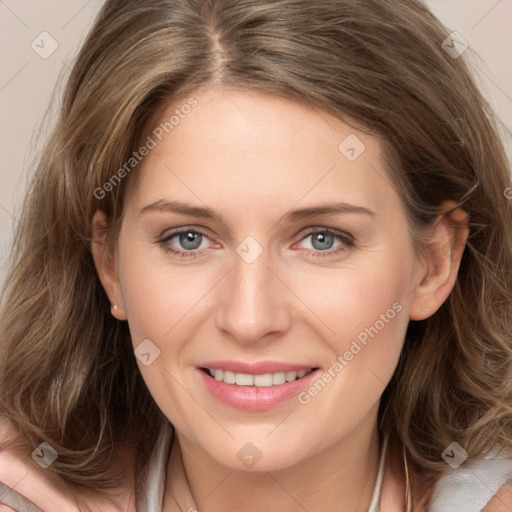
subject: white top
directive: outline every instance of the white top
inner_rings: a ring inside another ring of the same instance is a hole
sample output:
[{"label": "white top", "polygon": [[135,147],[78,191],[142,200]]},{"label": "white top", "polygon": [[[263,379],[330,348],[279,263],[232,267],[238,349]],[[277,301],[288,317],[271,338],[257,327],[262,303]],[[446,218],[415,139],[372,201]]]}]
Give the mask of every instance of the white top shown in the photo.
[{"label": "white top", "polygon": [[494,459],[487,457],[486,459],[473,461],[456,469],[451,469],[438,481],[428,512],[457,512],[461,511],[470,512],[480,512],[504,484],[512,481],[512,458]]}]

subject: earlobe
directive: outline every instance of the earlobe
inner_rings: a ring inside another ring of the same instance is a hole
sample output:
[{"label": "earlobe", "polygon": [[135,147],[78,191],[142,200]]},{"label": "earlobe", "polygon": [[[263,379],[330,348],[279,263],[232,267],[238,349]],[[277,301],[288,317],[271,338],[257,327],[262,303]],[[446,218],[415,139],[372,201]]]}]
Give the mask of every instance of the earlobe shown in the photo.
[{"label": "earlobe", "polygon": [[469,214],[457,206],[453,201],[442,204],[441,212],[432,226],[433,233],[425,244],[424,251],[424,258],[418,268],[417,284],[413,292],[409,315],[411,320],[423,320],[434,314],[446,300],[451,292],[455,283],[469,232]]},{"label": "earlobe", "polygon": [[94,213],[92,224],[92,235],[91,250],[95,266],[101,283],[111,303],[111,312],[114,317],[119,320],[126,320],[125,310],[122,293],[119,280],[116,269],[115,258],[110,249],[107,239],[107,226],[108,226],[104,212],[99,210]]}]

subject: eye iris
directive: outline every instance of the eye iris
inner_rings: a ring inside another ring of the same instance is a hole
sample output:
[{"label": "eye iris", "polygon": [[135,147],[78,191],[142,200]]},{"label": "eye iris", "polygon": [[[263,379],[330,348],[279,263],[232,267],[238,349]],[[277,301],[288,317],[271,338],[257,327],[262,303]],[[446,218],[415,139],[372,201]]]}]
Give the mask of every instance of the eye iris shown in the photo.
[{"label": "eye iris", "polygon": [[195,250],[201,245],[201,241],[202,235],[199,233],[189,232],[181,233],[179,239],[180,243],[184,249]]},{"label": "eye iris", "polygon": [[315,233],[313,236],[312,244],[315,249],[322,250],[326,250],[331,248],[333,244],[334,239],[333,235],[326,233]]}]

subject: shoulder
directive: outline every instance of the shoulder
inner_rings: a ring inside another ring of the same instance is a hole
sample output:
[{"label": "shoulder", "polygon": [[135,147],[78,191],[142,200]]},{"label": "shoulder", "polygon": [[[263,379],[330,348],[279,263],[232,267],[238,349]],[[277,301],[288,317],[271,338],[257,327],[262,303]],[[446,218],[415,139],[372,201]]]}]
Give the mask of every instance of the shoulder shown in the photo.
[{"label": "shoulder", "polygon": [[[0,448],[0,512],[15,510],[45,511],[81,512],[79,503],[101,506],[101,512],[136,511],[132,492],[124,492],[120,502],[115,505],[98,493],[89,491],[79,492],[73,492],[58,486],[45,472],[46,470],[38,466],[29,454],[19,453],[12,450]],[[0,418],[0,444],[17,434],[11,425],[4,419]]]},{"label": "shoulder", "polygon": [[485,507],[482,512],[509,512],[512,508],[512,481],[511,481],[500,488],[497,494],[494,495],[494,496]]},{"label": "shoulder", "polygon": [[510,502],[512,493],[510,482],[512,482],[512,458],[487,458],[475,460],[456,468],[450,469],[440,478],[435,487],[433,495],[428,512],[457,512],[461,510],[468,512],[510,512],[511,508]]},{"label": "shoulder", "polygon": [[64,491],[57,488],[53,482],[45,476],[43,472],[38,470],[32,466],[26,457],[3,449],[0,453],[0,484],[2,491],[0,495],[0,503],[14,507],[21,507],[27,511],[29,506],[34,510],[49,510],[53,507],[68,512],[79,512],[76,501]]}]

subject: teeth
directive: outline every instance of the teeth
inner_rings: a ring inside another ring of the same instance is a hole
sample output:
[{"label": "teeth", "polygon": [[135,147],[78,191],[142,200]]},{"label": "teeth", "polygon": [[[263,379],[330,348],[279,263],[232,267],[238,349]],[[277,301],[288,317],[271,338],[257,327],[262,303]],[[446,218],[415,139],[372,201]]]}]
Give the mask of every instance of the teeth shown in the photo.
[{"label": "teeth", "polygon": [[235,384],[236,382],[236,374],[232,372],[228,371],[224,371],[223,381],[226,383],[231,384]]},{"label": "teeth", "polygon": [[254,380],[252,375],[237,373],[235,375],[235,381],[236,385],[241,386],[252,386],[253,384],[253,380]]},{"label": "teeth", "polygon": [[293,371],[286,373],[286,378],[287,382],[293,381],[296,380],[297,376],[297,372]]},{"label": "teeth", "polygon": [[221,381],[230,384],[235,384],[239,386],[245,386],[268,387],[275,385],[279,385],[299,379],[310,373],[313,369],[298,371],[268,373],[259,375],[255,375],[231,372],[218,369],[212,369],[208,368],[210,375],[217,381]]},{"label": "teeth", "polygon": [[272,375],[272,383],[273,385],[277,385],[284,384],[286,381],[286,373],[284,372],[277,372],[273,374]]}]

